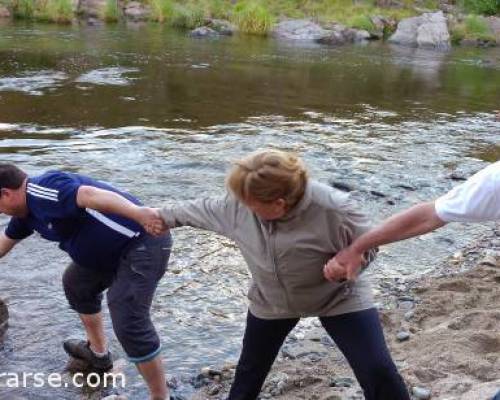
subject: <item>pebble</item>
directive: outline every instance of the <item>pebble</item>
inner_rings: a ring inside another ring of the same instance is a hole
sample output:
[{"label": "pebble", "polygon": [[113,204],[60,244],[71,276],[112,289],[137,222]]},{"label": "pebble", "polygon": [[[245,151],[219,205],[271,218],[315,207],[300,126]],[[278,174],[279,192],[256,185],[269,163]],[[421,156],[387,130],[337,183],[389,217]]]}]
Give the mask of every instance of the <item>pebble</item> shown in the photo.
[{"label": "pebble", "polygon": [[412,390],[413,395],[414,395],[417,400],[427,400],[431,398],[431,392],[429,389],[420,387],[413,387]]},{"label": "pebble", "polygon": [[213,395],[219,394],[222,389],[222,385],[218,384],[213,384],[215,385],[212,385],[208,388],[207,393],[211,396],[215,396]]},{"label": "pebble", "polygon": [[414,311],[409,311],[404,314],[404,319],[407,321],[411,320],[414,316]]},{"label": "pebble", "polygon": [[397,340],[400,342],[406,341],[410,339],[410,335],[409,333],[405,331],[400,331],[396,336]]},{"label": "pebble", "polygon": [[349,378],[333,378],[330,382],[329,386],[332,387],[351,387],[354,383],[353,379]]}]

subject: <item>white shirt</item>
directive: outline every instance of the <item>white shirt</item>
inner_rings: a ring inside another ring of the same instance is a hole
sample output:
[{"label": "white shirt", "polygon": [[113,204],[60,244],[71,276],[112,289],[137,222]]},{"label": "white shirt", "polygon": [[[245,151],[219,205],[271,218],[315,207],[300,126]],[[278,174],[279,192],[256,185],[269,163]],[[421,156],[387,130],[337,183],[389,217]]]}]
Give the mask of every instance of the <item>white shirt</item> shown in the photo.
[{"label": "white shirt", "polygon": [[473,222],[500,221],[500,161],[497,161],[474,175],[462,184],[454,188],[449,192],[435,201],[435,209],[439,218],[445,222]]}]

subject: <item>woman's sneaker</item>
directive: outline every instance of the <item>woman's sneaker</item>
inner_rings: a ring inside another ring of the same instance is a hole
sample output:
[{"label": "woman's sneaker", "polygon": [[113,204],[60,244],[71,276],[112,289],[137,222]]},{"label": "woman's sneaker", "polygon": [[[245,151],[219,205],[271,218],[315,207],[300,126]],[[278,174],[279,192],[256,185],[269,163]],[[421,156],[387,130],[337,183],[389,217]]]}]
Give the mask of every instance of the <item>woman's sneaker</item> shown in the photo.
[{"label": "woman's sneaker", "polygon": [[70,339],[63,342],[63,347],[67,354],[76,359],[85,361],[88,365],[88,368],[97,372],[107,372],[113,368],[113,363],[111,353],[109,352],[105,355],[101,357],[96,355],[90,348],[90,343],[87,341],[75,339]]}]

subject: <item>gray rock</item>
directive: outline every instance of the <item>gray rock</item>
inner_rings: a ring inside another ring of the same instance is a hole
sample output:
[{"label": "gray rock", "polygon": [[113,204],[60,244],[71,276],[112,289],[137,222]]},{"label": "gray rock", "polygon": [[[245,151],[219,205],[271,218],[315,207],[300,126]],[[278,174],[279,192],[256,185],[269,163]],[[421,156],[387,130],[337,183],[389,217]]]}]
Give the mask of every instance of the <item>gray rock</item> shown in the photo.
[{"label": "gray rock", "polygon": [[9,315],[7,306],[0,298],[0,339],[2,339],[3,335],[4,335],[8,328],[8,323]]},{"label": "gray rock", "polygon": [[128,3],[124,9],[124,16],[128,19],[136,22],[149,20],[151,13],[151,8],[144,4],[136,1],[132,1]]},{"label": "gray rock", "polygon": [[500,18],[495,16],[492,16],[488,18],[488,23],[492,32],[496,39],[496,43],[500,45]]},{"label": "gray rock", "polygon": [[333,46],[346,44],[351,43],[356,43],[365,42],[371,39],[372,35],[368,31],[349,28],[339,24],[333,24],[327,35],[316,39],[317,43]]},{"label": "gray rock", "polygon": [[223,388],[221,384],[212,384],[207,390],[207,394],[211,396],[213,396],[219,394]]},{"label": "gray rock", "polygon": [[429,389],[420,387],[413,387],[412,389],[412,393],[417,400],[427,400],[431,398],[431,392]]},{"label": "gray rock", "polygon": [[194,29],[190,32],[190,36],[193,37],[215,37],[219,36],[219,33],[215,30],[206,26],[205,26]]},{"label": "gray rock", "polygon": [[354,383],[353,379],[349,378],[333,378],[330,382],[329,386],[332,387],[352,387]]},{"label": "gray rock", "polygon": [[384,35],[384,31],[386,27],[386,21],[385,17],[376,15],[378,16],[372,16],[370,19],[374,26],[374,29],[371,33],[377,37],[382,39]]},{"label": "gray rock", "polygon": [[425,13],[420,16],[404,19],[400,22],[394,35],[391,36],[389,40],[392,43],[409,46],[426,48],[445,49],[449,49],[451,45],[446,19],[442,11],[434,13]]},{"label": "gray rock", "polygon": [[409,321],[413,318],[415,313],[414,312],[412,309],[411,311],[407,311],[404,315],[404,319],[407,321]]},{"label": "gray rock", "polygon": [[481,259],[480,264],[495,267],[500,267],[500,252],[492,250],[488,250],[483,258]]},{"label": "gray rock", "polygon": [[299,20],[286,20],[281,22],[276,25],[272,32],[273,36],[280,39],[304,41],[316,41],[329,35],[330,32],[314,22],[306,19],[301,19]]},{"label": "gray rock", "polygon": [[396,336],[397,340],[400,342],[406,341],[410,339],[410,333],[409,333],[405,331],[400,331]]},{"label": "gray rock", "polygon": [[78,4],[77,13],[81,16],[87,18],[98,18],[102,15],[102,11],[105,7],[106,4],[106,0],[81,0]]},{"label": "gray rock", "polygon": [[229,36],[234,34],[234,33],[237,29],[235,25],[231,24],[229,21],[221,19],[209,19],[207,22],[206,26],[216,31],[220,34]]},{"label": "gray rock", "polygon": [[0,5],[0,18],[10,18],[11,16],[11,12],[9,10],[6,6]]}]

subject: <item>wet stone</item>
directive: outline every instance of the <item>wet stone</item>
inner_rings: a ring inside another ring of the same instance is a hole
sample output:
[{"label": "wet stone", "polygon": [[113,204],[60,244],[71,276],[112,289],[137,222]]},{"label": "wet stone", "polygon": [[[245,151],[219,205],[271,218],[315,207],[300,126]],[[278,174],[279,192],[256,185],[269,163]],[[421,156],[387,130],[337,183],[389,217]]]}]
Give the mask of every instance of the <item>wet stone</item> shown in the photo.
[{"label": "wet stone", "polygon": [[420,387],[413,387],[412,389],[412,393],[416,400],[427,400],[431,398],[431,392],[429,389]]},{"label": "wet stone", "polygon": [[353,386],[354,382],[354,380],[350,378],[334,378],[330,381],[329,386],[332,387],[343,387],[348,388]]},{"label": "wet stone", "polygon": [[403,342],[409,340],[410,338],[410,333],[405,331],[400,331],[396,336],[396,337],[399,342]]}]

